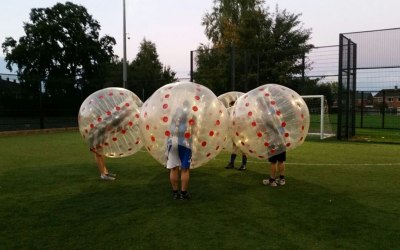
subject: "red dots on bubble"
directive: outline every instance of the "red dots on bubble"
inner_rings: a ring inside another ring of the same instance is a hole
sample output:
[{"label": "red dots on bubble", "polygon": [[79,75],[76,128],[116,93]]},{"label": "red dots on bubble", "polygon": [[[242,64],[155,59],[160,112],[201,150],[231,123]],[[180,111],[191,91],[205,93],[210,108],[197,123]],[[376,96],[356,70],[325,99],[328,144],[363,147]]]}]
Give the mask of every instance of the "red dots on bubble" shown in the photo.
[{"label": "red dots on bubble", "polygon": [[170,94],[167,94],[163,97],[165,98],[169,98],[170,96]]},{"label": "red dots on bubble", "polygon": [[140,116],[139,113],[136,113],[135,116],[138,120]]},{"label": "red dots on bubble", "polygon": [[126,134],[127,130],[123,129],[121,130],[121,134]]},{"label": "red dots on bubble", "polygon": [[114,108],[118,111],[122,108],[118,106],[117,106]]},{"label": "red dots on bubble", "polygon": [[193,106],[192,109],[192,110],[196,112],[197,110],[198,112],[198,107],[197,106]]},{"label": "red dots on bubble", "polygon": [[145,126],[146,130],[149,130],[150,128],[150,126],[148,124]]},{"label": "red dots on bubble", "polygon": [[220,147],[219,145],[214,149],[218,151]]},{"label": "red dots on bubble", "polygon": [[209,157],[211,154],[212,153],[207,153],[206,157]]},{"label": "red dots on bubble", "polygon": [[257,157],[263,159],[265,157],[261,155],[260,155]]},{"label": "red dots on bubble", "polygon": [[263,96],[268,97],[271,95],[269,93],[264,93],[266,94]]},{"label": "red dots on bubble", "polygon": [[281,115],[281,111],[279,110],[277,110],[276,113],[276,115],[280,116]]},{"label": "red dots on bubble", "polygon": [[169,117],[166,116],[162,117],[162,121],[166,123],[167,121],[168,123],[168,118]]},{"label": "red dots on bubble", "polygon": [[115,137],[112,138],[113,141],[117,141],[118,139]]},{"label": "red dots on bubble", "polygon": [[268,142],[264,142],[264,146],[267,147],[270,145]]},{"label": "red dots on bubble", "polygon": [[195,120],[193,119],[189,119],[188,123],[190,123],[188,124],[192,126],[195,125]]},{"label": "red dots on bubble", "polygon": [[108,92],[110,93],[107,95],[112,96],[114,95],[112,92]]},{"label": "red dots on bubble", "polygon": [[246,104],[245,102],[245,106],[248,107],[249,105],[248,101]]},{"label": "red dots on bubble", "polygon": [[248,114],[249,117],[251,117],[253,113],[251,112],[253,111],[249,111]]},{"label": "red dots on bubble", "polygon": [[110,143],[106,142],[105,141],[104,146],[109,146],[109,144]]},{"label": "red dots on bubble", "polygon": [[184,134],[185,138],[189,139],[191,137],[191,133],[187,132]]},{"label": "red dots on bubble", "polygon": [[131,105],[129,103],[125,103],[125,107],[129,107]]},{"label": "red dots on bubble", "polygon": [[270,152],[271,153],[273,154],[277,151],[275,149],[271,149]]},{"label": "red dots on bubble", "polygon": [[133,149],[132,148],[128,148],[128,151],[132,151]]},{"label": "red dots on bubble", "polygon": [[261,92],[265,90],[264,88],[259,88],[258,90]]},{"label": "red dots on bubble", "polygon": [[257,124],[254,120],[251,124],[254,128]]},{"label": "red dots on bubble", "polygon": [[286,143],[286,147],[290,147],[291,145],[291,143]]},{"label": "red dots on bubble", "polygon": [[216,120],[215,124],[218,126],[220,125],[220,120]]},{"label": "red dots on bubble", "polygon": [[303,140],[303,137],[302,137],[298,140],[301,141]]},{"label": "red dots on bubble", "polygon": [[162,108],[165,109],[169,108],[168,107],[168,104],[164,103],[166,104],[163,104]]},{"label": "red dots on bubble", "polygon": [[196,95],[195,98],[195,100],[200,100],[200,97]]},{"label": "red dots on bubble", "polygon": [[101,122],[102,120],[101,116],[100,118],[99,116],[97,119],[98,122]]},{"label": "red dots on bubble", "polygon": [[244,146],[245,144],[243,141],[239,142],[242,143],[240,144]]},{"label": "red dots on bubble", "polygon": [[275,101],[271,101],[271,105],[275,105],[277,103]]},{"label": "red dots on bubble", "polygon": [[129,126],[133,126],[133,122],[131,121],[129,121],[128,124]]},{"label": "red dots on bubble", "polygon": [[95,127],[94,124],[90,124],[90,128],[94,128]]},{"label": "red dots on bubble", "polygon": [[239,136],[239,132],[234,133],[237,135],[235,136]]},{"label": "red dots on bubble", "polygon": [[209,136],[214,136],[214,131],[211,130],[209,133]]},{"label": "red dots on bubble", "polygon": [[257,135],[259,138],[262,137],[262,133],[260,132],[258,132]]},{"label": "red dots on bubble", "polygon": [[122,92],[119,93],[120,95],[124,95],[124,93]]},{"label": "red dots on bubble", "polygon": [[134,143],[137,145],[141,142],[138,140]]},{"label": "red dots on bubble", "polygon": [[284,137],[288,138],[286,137],[289,137],[289,133],[285,133],[284,136]]},{"label": "red dots on bubble", "polygon": [[87,135],[88,131],[88,130],[86,129],[84,130]]},{"label": "red dots on bubble", "polygon": [[207,144],[206,140],[205,142],[204,140],[201,144],[202,147],[205,147]]},{"label": "red dots on bubble", "polygon": [[287,123],[286,125],[286,122],[282,122],[281,125],[283,128],[286,127]]},{"label": "red dots on bubble", "polygon": [[253,153],[254,151],[250,149],[249,150],[248,149],[249,153]]},{"label": "red dots on bubble", "polygon": [[104,96],[102,95],[98,97],[100,98],[98,99],[104,99]]},{"label": "red dots on bubble", "polygon": [[301,119],[304,119],[304,114],[301,114]]},{"label": "red dots on bubble", "polygon": [[155,142],[155,137],[154,136],[150,136],[152,137],[150,138],[152,142]]},{"label": "red dots on bubble", "polygon": [[304,124],[302,127],[301,125],[301,130],[304,130],[305,129]]},{"label": "red dots on bubble", "polygon": [[167,137],[171,135],[171,134],[169,130],[166,130],[164,134],[166,135],[164,136],[168,136]]},{"label": "red dots on bubble", "polygon": [[111,111],[107,111],[106,114],[109,116],[112,114]]}]

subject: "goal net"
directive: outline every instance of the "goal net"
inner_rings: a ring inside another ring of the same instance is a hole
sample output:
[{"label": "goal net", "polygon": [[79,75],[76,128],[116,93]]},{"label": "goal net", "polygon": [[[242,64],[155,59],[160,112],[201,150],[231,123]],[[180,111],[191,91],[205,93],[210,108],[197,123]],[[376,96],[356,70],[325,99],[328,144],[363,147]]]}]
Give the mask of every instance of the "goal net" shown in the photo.
[{"label": "goal net", "polygon": [[305,95],[301,96],[306,103],[308,107],[310,115],[310,125],[308,135],[318,136],[323,139],[330,137],[335,136],[335,133],[333,129],[329,118],[328,105],[326,100],[323,95]]}]

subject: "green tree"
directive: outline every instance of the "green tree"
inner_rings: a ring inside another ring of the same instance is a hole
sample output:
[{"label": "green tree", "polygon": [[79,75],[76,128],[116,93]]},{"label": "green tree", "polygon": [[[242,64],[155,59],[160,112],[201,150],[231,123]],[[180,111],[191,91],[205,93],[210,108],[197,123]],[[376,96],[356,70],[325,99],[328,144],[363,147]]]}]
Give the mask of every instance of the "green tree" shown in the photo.
[{"label": "green tree", "polygon": [[[226,91],[231,90],[230,84],[234,79],[237,90],[246,91],[261,83],[274,82],[286,85],[294,75],[300,74],[303,69],[301,59],[313,46],[308,43],[311,33],[310,29],[304,29],[300,20],[300,14],[292,14],[285,10],[276,9],[272,15],[264,6],[265,2],[261,0],[215,0],[214,5],[211,12],[205,14],[202,23],[205,27],[205,33],[211,43],[210,45],[200,45],[198,49],[197,66],[195,79],[200,82],[206,82],[209,87]],[[232,65],[234,65],[234,75]],[[219,67],[218,71],[214,67]]]},{"label": "green tree", "polygon": [[58,3],[50,8],[35,8],[31,10],[29,22],[24,23],[25,36],[20,37],[18,42],[9,36],[2,45],[3,51],[6,55],[5,59],[10,70],[12,64],[17,65],[19,77],[26,93],[34,96],[39,94],[39,85],[44,84],[45,95],[54,102],[59,101],[64,103],[67,98],[71,104],[71,98],[80,99],[85,95],[100,87],[91,82],[100,71],[104,64],[108,63],[114,58],[113,49],[115,38],[108,36],[99,37],[100,24],[87,12],[85,7],[68,2],[64,4]]},{"label": "green tree", "polygon": [[165,66],[160,62],[158,54],[157,55],[156,45],[149,40],[143,39],[140,45],[139,51],[135,58],[129,65],[129,71],[128,88],[131,90],[144,100],[149,97],[152,93],[165,84],[170,83],[176,80],[175,75],[177,74],[173,72],[169,66]]}]

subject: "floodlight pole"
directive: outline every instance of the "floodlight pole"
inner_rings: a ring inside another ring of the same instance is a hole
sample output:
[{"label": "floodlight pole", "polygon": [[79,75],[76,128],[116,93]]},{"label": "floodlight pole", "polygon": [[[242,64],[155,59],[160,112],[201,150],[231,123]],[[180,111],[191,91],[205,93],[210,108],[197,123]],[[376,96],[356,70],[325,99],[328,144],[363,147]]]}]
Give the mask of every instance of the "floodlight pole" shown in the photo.
[{"label": "floodlight pole", "polygon": [[126,50],[126,15],[125,4],[125,0],[123,0],[123,88],[127,88],[127,67]]}]

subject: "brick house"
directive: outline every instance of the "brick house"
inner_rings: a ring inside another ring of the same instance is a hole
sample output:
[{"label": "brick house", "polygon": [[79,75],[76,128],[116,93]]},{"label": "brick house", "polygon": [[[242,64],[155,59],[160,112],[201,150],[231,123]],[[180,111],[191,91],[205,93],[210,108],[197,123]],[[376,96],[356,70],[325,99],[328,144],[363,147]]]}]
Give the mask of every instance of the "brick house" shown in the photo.
[{"label": "brick house", "polygon": [[378,92],[373,98],[373,106],[379,108],[381,108],[383,104],[390,110],[396,110],[400,111],[400,90],[396,85],[394,89],[383,89]]}]

